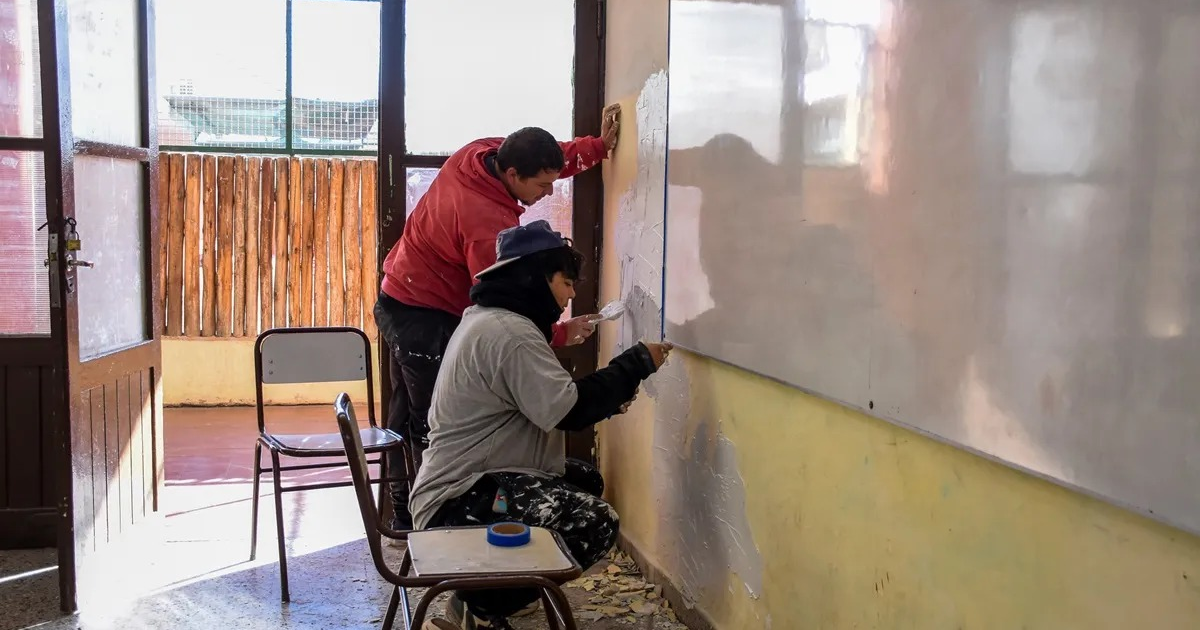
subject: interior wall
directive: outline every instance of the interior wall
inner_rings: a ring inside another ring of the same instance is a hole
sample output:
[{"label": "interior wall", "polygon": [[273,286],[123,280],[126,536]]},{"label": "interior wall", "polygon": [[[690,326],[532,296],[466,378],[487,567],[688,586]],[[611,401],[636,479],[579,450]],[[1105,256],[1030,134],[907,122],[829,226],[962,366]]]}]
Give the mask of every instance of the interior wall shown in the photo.
[{"label": "interior wall", "polygon": [[[163,396],[165,406],[238,406],[255,404],[254,338],[164,338],[162,342],[163,378]],[[366,382],[352,383],[322,383],[299,385],[273,385],[264,387],[264,398],[268,405],[331,404],[337,395],[345,391],[356,401],[366,401]],[[375,373],[375,397],[379,400],[379,375]],[[378,344],[372,344],[372,356],[378,356]]]},{"label": "interior wall", "polygon": [[[626,541],[668,578],[712,625],[721,630],[757,628],[1191,628],[1200,623],[1200,539],[809,395],[701,357],[678,351],[660,374],[650,380],[631,412],[600,425],[598,454]],[[661,336],[663,218],[665,197],[668,0],[608,1],[606,94],[624,107],[621,142],[613,159],[605,163],[606,197],[601,303],[622,296],[629,307],[623,320],[600,326],[602,362],[639,339]],[[897,229],[897,246],[919,246],[919,236]],[[933,81],[911,72],[894,74],[901,80]],[[899,127],[904,119],[881,121]]]}]

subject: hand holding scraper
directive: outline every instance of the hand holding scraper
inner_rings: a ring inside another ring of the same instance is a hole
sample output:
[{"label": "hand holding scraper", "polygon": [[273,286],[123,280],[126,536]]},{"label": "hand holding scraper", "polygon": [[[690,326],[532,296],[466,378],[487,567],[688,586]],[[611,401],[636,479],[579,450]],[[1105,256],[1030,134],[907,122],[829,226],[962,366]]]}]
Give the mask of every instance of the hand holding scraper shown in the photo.
[{"label": "hand holding scraper", "polygon": [[602,308],[599,313],[592,317],[591,322],[610,321],[614,321],[620,318],[626,310],[626,304],[620,299],[616,299],[611,301]]},{"label": "hand holding scraper", "polygon": [[567,333],[570,339],[568,345],[580,344],[594,333],[596,325],[602,321],[612,321],[618,319],[625,312],[626,308],[622,300],[618,299],[610,302],[598,314],[583,315],[567,320]]}]

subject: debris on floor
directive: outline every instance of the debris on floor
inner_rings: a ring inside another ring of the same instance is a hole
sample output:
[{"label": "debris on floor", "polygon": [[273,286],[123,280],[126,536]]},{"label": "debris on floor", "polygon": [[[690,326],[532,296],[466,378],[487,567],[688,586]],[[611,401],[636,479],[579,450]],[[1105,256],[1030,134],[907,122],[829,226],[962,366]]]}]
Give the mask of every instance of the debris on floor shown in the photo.
[{"label": "debris on floor", "polygon": [[[679,621],[664,597],[662,587],[646,581],[635,563],[625,554],[615,551],[604,561],[599,563],[578,579],[565,585],[564,591],[571,604],[573,614],[580,630],[687,630]],[[510,620],[516,630],[546,630],[547,624],[541,611],[535,614]],[[444,596],[432,606],[436,614],[443,614]]]},{"label": "debris on floor", "polygon": [[637,622],[640,618],[662,616],[674,624],[678,624],[678,619],[663,595],[662,587],[646,581],[632,560],[621,552],[612,552],[609,557],[607,565],[600,565],[580,578],[568,584],[568,588],[579,589],[589,594],[586,604],[577,605],[575,615],[579,621],[596,621],[608,618],[621,620],[631,624]]}]

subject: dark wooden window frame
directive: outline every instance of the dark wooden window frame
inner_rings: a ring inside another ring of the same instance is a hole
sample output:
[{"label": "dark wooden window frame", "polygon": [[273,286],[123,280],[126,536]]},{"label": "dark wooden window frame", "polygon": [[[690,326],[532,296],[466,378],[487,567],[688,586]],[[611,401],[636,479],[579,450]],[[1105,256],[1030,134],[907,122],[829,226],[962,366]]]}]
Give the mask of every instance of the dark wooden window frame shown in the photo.
[{"label": "dark wooden window frame", "polygon": [[[406,210],[405,170],[409,168],[440,168],[449,156],[411,155],[406,150],[404,101],[405,81],[405,0],[382,0],[381,23],[379,153],[379,185],[378,260],[382,263],[387,253],[403,234]],[[574,136],[599,135],[603,102],[605,0],[575,0]],[[597,167],[575,177],[573,199],[573,238],[577,247],[587,255],[583,281],[578,284],[574,313],[596,312],[598,308],[600,257],[603,228],[603,190],[601,169]],[[597,364],[597,336],[583,344],[564,349],[558,353],[568,370],[581,375],[595,371]],[[594,462],[595,429],[568,434],[568,455]],[[381,351],[381,401],[386,409],[391,397],[389,361],[386,352]]]}]

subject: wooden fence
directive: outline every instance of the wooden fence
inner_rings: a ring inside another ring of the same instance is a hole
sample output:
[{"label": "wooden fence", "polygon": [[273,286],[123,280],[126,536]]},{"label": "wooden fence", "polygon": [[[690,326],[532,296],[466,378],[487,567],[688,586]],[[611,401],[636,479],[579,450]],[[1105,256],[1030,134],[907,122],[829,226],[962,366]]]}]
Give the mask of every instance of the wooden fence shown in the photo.
[{"label": "wooden fence", "polygon": [[161,253],[165,335],[192,337],[252,337],[271,327],[346,325],[362,328],[373,339],[377,336],[372,313],[378,289],[378,267],[375,232],[377,163],[370,159],[287,157],[162,153],[160,173],[160,202],[163,213]]}]

